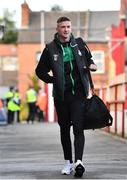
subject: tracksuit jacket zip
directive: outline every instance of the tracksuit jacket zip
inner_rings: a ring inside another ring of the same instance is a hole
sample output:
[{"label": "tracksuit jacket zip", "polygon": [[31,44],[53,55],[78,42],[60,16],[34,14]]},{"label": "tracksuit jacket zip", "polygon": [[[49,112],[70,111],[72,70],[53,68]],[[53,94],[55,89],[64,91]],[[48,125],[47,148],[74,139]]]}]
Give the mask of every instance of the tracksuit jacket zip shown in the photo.
[{"label": "tracksuit jacket zip", "polygon": [[68,42],[64,48],[62,44],[61,43],[61,47],[63,51],[63,55],[64,67],[66,64],[66,62],[69,62],[70,68],[70,74],[69,74],[71,81],[72,87],[72,91],[71,89],[73,96],[75,94],[74,85],[75,87],[75,82],[72,74],[74,69],[72,62],[72,61],[76,60],[74,58],[73,52],[71,46],[68,46]]}]

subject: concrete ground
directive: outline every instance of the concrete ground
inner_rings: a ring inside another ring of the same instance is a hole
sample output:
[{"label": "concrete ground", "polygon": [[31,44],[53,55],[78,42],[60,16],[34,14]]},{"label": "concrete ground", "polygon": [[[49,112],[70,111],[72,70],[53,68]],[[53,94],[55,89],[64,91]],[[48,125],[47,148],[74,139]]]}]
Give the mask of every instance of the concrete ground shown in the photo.
[{"label": "concrete ground", "polygon": [[[37,179],[74,179],[73,174],[67,176],[65,175],[61,175],[60,172],[64,162],[63,157],[61,145],[60,146],[59,129],[57,123],[38,123],[34,124],[17,124],[5,126],[0,126],[0,179]],[[90,131],[85,131],[86,141],[84,152],[84,156],[83,160],[86,170],[82,179],[127,179],[127,141],[124,141],[119,138],[114,138],[113,136],[99,130],[88,130]],[[73,134],[72,137],[73,140]]]}]

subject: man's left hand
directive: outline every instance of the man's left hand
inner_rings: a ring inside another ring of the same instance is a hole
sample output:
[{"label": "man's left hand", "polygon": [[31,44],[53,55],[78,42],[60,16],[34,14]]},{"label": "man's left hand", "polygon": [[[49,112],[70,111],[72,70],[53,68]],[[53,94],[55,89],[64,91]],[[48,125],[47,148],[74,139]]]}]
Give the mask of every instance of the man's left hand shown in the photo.
[{"label": "man's left hand", "polygon": [[91,64],[89,67],[90,70],[92,71],[96,71],[97,70],[97,66],[95,64]]}]

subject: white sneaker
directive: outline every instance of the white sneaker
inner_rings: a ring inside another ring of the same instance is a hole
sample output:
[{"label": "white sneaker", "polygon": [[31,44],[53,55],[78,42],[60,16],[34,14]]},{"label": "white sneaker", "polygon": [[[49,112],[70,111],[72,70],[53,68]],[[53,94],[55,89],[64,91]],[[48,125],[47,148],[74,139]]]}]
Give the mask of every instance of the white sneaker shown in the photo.
[{"label": "white sneaker", "polygon": [[74,176],[77,177],[82,177],[83,174],[85,170],[84,166],[81,160],[77,160],[77,161],[74,166]]},{"label": "white sneaker", "polygon": [[65,163],[64,167],[61,172],[61,174],[66,175],[72,174],[71,173],[73,169],[73,164],[72,162],[71,164],[69,160],[66,160]]}]

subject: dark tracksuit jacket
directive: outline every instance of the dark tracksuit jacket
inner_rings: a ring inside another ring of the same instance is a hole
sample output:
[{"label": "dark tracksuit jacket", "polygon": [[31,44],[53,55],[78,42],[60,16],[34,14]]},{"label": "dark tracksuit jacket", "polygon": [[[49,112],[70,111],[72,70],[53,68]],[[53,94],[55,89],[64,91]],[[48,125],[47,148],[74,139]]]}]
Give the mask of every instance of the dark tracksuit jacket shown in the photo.
[{"label": "dark tracksuit jacket", "polygon": [[[87,70],[83,68],[90,65],[90,64],[94,64],[91,54],[86,44],[82,42],[83,41],[79,38],[75,39],[72,34],[70,41],[70,42],[66,45],[71,47],[73,53],[73,57],[74,58],[69,61],[64,60],[64,52],[66,44],[62,44],[59,40],[57,32],[54,37],[54,39],[51,43],[47,44],[42,54],[39,62],[35,70],[37,75],[40,79],[46,83],[53,83],[53,95],[55,99],[57,99],[64,100],[64,96],[65,92],[70,91],[76,94],[83,93],[85,97],[88,95],[89,87],[89,81],[87,71]],[[51,76],[47,73],[51,70],[52,70],[53,76]]]}]

